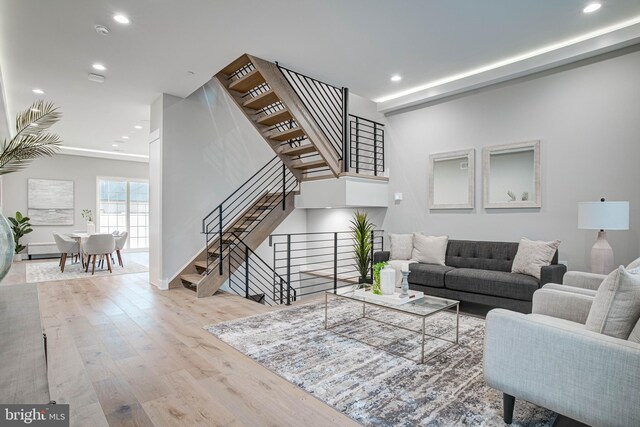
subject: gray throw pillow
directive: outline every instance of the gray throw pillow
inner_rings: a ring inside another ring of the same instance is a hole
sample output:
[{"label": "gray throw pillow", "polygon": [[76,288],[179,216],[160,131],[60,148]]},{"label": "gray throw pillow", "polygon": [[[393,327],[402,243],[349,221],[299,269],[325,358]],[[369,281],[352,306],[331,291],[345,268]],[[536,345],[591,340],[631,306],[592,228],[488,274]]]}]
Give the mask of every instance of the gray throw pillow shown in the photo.
[{"label": "gray throw pillow", "polygon": [[390,243],[390,260],[410,260],[411,258],[413,247],[413,234],[399,234],[389,233],[388,235]]},{"label": "gray throw pillow", "polygon": [[533,241],[523,237],[520,241],[517,252],[512,265],[512,272],[524,274],[532,276],[540,280],[541,272],[541,267],[550,265],[560,243],[559,239],[548,242],[540,241]]},{"label": "gray throw pillow", "polygon": [[444,266],[447,246],[448,242],[448,236],[427,236],[421,233],[414,233],[413,238],[413,250],[411,258],[420,263],[435,264]]},{"label": "gray throw pillow", "polygon": [[626,340],[640,318],[640,274],[632,273],[621,266],[607,276],[598,289],[585,324],[586,329],[596,332]]}]

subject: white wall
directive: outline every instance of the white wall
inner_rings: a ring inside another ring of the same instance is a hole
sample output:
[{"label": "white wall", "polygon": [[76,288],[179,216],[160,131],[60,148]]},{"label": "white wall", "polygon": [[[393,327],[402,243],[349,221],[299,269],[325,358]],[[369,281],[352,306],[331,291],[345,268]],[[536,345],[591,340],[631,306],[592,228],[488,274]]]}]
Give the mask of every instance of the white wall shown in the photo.
[{"label": "white wall", "polygon": [[[561,239],[560,258],[568,260],[570,269],[588,270],[590,249],[596,238],[595,231],[577,230],[577,202],[605,198],[609,200],[629,200],[631,204],[631,230],[608,233],[618,263],[627,263],[640,255],[640,170],[638,163],[640,154],[640,51],[616,57],[478,92],[433,105],[390,116],[387,120],[387,159],[390,169],[390,197],[395,192],[404,192],[404,202],[390,205],[382,225],[386,231],[402,232],[421,231],[434,234],[449,234],[452,238],[515,241],[524,236],[535,239]],[[481,150],[483,146],[541,139],[542,209],[486,210],[482,208]],[[476,208],[473,212],[428,211],[428,158],[431,153],[468,149],[476,148]]]},{"label": "white wall", "polygon": [[30,242],[54,242],[52,232],[69,232],[86,229],[86,223],[81,216],[81,211],[85,208],[92,209],[95,218],[97,211],[96,177],[101,176],[120,177],[140,179],[148,179],[149,173],[149,165],[145,163],[76,156],[58,155],[52,157],[37,159],[22,171],[4,175],[3,184],[3,212],[5,216],[14,216],[17,209],[26,215],[27,211],[27,183],[29,178],[67,180],[74,180],[74,226],[33,226],[34,231],[21,239],[21,243],[25,245]]},{"label": "white wall", "polygon": [[[160,248],[162,252],[161,272],[151,272],[164,283],[177,275],[193,256],[205,247],[205,237],[201,234],[202,219],[275,155],[266,143],[216,81],[212,80],[185,99],[163,95],[161,118],[159,112],[152,108],[152,131],[156,128],[160,129],[161,155],[151,159],[152,171],[161,161],[162,223]],[[156,249],[152,248],[151,259],[156,255]]]}]

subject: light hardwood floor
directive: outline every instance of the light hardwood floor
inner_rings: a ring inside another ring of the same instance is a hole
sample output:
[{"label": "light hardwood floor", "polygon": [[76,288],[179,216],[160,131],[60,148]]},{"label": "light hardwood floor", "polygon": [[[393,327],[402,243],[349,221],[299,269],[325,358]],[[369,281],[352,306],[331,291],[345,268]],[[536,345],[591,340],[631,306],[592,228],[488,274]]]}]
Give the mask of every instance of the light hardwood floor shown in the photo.
[{"label": "light hardwood floor", "polygon": [[[181,288],[162,291],[149,284],[147,273],[39,283],[38,288],[42,319],[49,341],[49,384],[52,398],[60,403],[70,403],[72,426],[228,426],[310,426],[357,425],[355,422],[233,349],[202,329],[204,325],[255,314],[271,309],[239,297],[226,294],[200,299],[193,292]],[[3,284],[24,282],[24,262],[3,280]]]}]

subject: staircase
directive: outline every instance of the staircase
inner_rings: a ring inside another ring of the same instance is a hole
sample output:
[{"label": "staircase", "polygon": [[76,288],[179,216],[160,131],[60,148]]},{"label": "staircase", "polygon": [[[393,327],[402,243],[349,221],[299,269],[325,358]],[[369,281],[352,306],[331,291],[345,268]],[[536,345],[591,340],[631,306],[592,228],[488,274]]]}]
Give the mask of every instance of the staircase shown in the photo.
[{"label": "staircase", "polygon": [[244,54],[214,76],[222,85],[240,109],[282,161],[300,182],[312,176],[327,175],[337,177],[342,171],[340,147],[336,147],[300,96],[295,90],[279,67],[275,64],[250,55]]},{"label": "staircase", "polygon": [[[288,303],[295,298],[295,290],[253,252],[294,209],[294,199],[301,181],[339,176],[348,171],[353,162],[348,159],[354,144],[353,136],[349,139],[349,116],[347,110],[348,90],[324,83],[278,65],[244,53],[214,76],[265,141],[277,155],[265,165],[203,219],[202,232],[205,236],[205,246],[170,284],[170,287],[183,286],[196,292],[198,297],[212,296],[226,281],[235,292],[244,288],[244,296],[263,303],[274,304]],[[373,164],[379,163],[375,156],[377,135],[375,131],[362,146],[373,144]],[[358,148],[360,127],[355,132],[356,153],[360,153]],[[355,164],[364,163],[357,154]]]}]

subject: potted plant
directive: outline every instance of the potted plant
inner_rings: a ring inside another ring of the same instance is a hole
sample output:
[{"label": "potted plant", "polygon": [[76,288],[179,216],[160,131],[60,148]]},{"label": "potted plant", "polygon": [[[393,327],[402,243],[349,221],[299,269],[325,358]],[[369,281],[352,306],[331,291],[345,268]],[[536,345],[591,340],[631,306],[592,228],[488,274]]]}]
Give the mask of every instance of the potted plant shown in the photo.
[{"label": "potted plant", "polygon": [[381,288],[380,275],[380,271],[389,264],[386,262],[379,262],[373,265],[373,281],[372,292],[377,295],[382,295],[383,293]]},{"label": "potted plant", "polygon": [[353,250],[357,269],[360,275],[359,283],[372,283],[372,278],[369,276],[372,262],[372,233],[375,225],[369,220],[366,212],[356,211],[351,221],[350,231],[354,242]]},{"label": "potted plant", "polygon": [[84,218],[87,222],[87,234],[94,234],[95,232],[95,226],[93,222],[93,217],[92,210],[90,209],[83,209],[81,213],[83,220]]},{"label": "potted plant", "polygon": [[14,239],[15,243],[14,256],[14,261],[21,261],[21,257],[20,253],[27,247],[18,243],[22,237],[27,234],[33,231],[29,222],[30,218],[22,215],[21,212],[17,211],[14,217],[9,217],[8,220],[10,221]]},{"label": "potted plant", "polygon": [[[52,103],[40,100],[35,102],[26,110],[17,114],[16,121],[16,133],[10,140],[5,139],[0,147],[0,175],[16,172],[26,167],[35,158],[55,155],[62,141],[57,135],[46,132],[52,125],[59,121],[62,115]],[[4,277],[11,267],[11,262],[15,255],[16,241],[15,243],[12,227],[0,212],[0,280]]]}]

